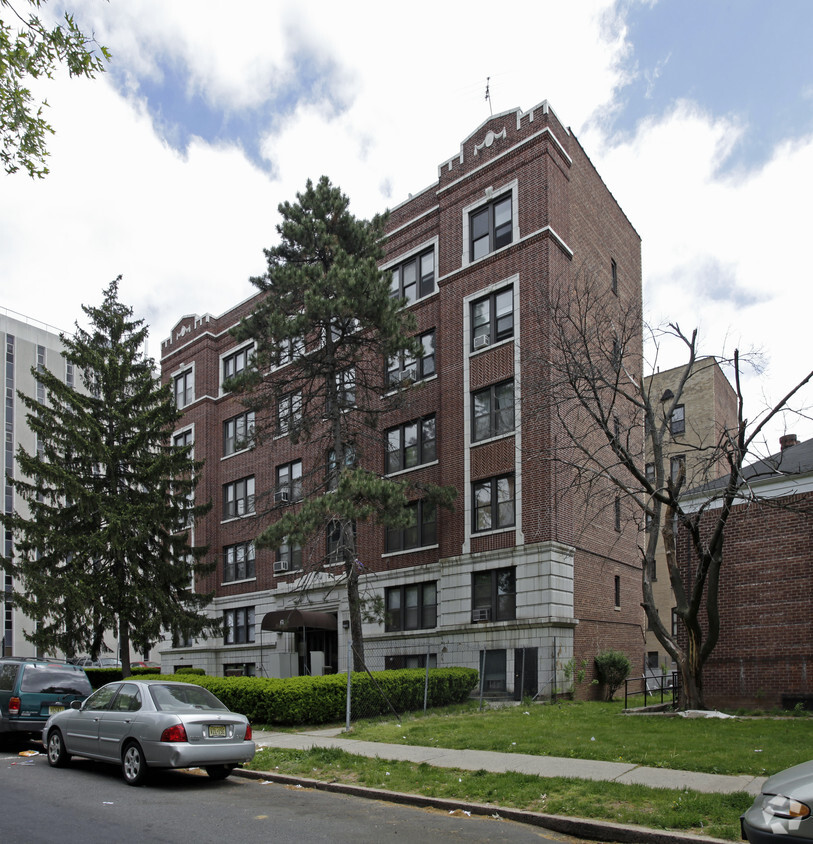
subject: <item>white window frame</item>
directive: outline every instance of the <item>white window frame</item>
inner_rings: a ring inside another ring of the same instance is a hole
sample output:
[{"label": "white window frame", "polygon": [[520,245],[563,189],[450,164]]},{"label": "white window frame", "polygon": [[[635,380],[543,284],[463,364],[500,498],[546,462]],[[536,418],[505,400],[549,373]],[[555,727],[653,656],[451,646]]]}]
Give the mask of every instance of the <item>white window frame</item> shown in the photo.
[{"label": "white window frame", "polygon": [[[487,187],[483,196],[479,196],[477,200],[462,208],[462,251],[461,266],[466,267],[474,263],[484,260],[517,243],[520,239],[518,201],[518,178],[498,187]],[[471,246],[470,239],[470,219],[473,212],[510,191],[511,196],[512,218],[512,239],[510,244],[490,252],[476,260],[472,260],[470,250]]]}]

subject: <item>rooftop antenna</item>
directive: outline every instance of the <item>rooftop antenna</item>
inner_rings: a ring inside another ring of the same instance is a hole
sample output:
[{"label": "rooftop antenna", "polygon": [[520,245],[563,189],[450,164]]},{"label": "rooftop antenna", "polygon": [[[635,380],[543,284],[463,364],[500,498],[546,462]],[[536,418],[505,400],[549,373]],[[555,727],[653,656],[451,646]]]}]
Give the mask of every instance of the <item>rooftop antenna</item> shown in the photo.
[{"label": "rooftop antenna", "polygon": [[487,79],[485,93],[485,100],[489,102],[490,115],[493,116],[493,111],[490,94],[490,75]]}]

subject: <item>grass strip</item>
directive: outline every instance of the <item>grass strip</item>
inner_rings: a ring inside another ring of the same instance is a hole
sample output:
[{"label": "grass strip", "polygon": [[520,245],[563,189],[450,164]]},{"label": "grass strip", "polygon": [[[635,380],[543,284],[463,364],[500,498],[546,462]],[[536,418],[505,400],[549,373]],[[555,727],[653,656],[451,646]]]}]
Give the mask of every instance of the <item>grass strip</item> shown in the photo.
[{"label": "grass strip", "polygon": [[568,702],[552,704],[529,704],[481,711],[466,705],[437,713],[405,715],[401,722],[381,719],[356,723],[347,738],[422,746],[482,750],[622,762],[669,769],[735,775],[767,776],[809,759],[813,740],[813,718],[772,717],[721,719],[693,719],[661,715],[639,716],[623,715],[621,703]]},{"label": "grass strip", "polygon": [[432,767],[427,765],[358,756],[338,749],[316,748],[306,751],[269,748],[258,751],[248,768],[347,784],[494,805],[545,813],[687,832],[734,840],[739,838],[739,815],[751,805],[752,798],[744,793],[724,795],[582,780],[562,777],[547,778],[517,773],[496,773]]}]

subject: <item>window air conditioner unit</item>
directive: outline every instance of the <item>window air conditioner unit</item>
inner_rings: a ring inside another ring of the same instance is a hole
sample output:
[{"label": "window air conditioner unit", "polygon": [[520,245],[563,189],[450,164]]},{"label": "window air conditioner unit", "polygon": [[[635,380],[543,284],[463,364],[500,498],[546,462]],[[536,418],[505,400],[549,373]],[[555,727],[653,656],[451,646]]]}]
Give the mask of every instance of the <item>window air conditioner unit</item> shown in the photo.
[{"label": "window air conditioner unit", "polygon": [[472,610],[472,622],[491,621],[491,608],[481,608]]},{"label": "window air conditioner unit", "polygon": [[486,334],[481,334],[474,338],[473,346],[475,350],[482,348],[490,344],[490,335]]},{"label": "window air conditioner unit", "polygon": [[288,561],[278,561],[274,563],[273,568],[274,574],[286,572],[289,570],[289,565]]},{"label": "window air conditioner unit", "polygon": [[275,492],[274,499],[275,503],[288,503],[289,499],[289,494],[288,490],[280,490]]}]

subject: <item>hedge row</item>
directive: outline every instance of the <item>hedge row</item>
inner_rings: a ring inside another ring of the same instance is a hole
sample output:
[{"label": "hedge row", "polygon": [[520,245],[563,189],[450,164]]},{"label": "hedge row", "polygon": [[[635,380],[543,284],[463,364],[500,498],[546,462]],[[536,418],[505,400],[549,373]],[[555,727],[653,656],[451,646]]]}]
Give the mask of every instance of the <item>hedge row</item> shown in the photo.
[{"label": "hedge row", "polygon": [[[215,677],[186,674],[181,679],[207,687],[232,710],[246,715],[252,723],[284,725],[314,724],[344,721],[346,714],[347,674],[338,674],[312,677],[306,676],[283,679],[250,677]],[[402,669],[374,672],[372,676],[362,672],[353,673],[351,679],[352,719],[390,713],[389,699],[398,713],[422,709],[424,700],[425,669]],[[463,702],[477,685],[479,673],[474,669],[456,667],[429,670],[427,706],[435,707]],[[178,675],[160,675],[161,679],[179,681]],[[122,678],[120,670],[117,677],[106,678],[104,683]]]}]

